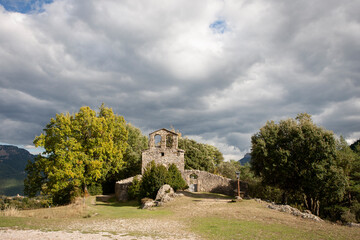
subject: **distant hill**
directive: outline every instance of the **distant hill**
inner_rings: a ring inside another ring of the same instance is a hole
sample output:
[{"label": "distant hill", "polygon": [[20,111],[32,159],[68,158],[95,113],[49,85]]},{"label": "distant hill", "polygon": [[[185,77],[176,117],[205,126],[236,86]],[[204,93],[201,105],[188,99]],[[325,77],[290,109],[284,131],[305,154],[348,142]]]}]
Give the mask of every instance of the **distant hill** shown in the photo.
[{"label": "distant hill", "polygon": [[5,195],[12,196],[18,194],[23,195],[23,181],[25,178],[25,168],[28,161],[34,159],[35,155],[30,154],[27,150],[19,148],[15,146],[7,145],[0,145],[0,195]]},{"label": "distant hill", "polygon": [[241,165],[245,165],[245,164],[250,162],[251,158],[251,154],[250,153],[246,153],[243,158],[239,160],[239,161]]}]

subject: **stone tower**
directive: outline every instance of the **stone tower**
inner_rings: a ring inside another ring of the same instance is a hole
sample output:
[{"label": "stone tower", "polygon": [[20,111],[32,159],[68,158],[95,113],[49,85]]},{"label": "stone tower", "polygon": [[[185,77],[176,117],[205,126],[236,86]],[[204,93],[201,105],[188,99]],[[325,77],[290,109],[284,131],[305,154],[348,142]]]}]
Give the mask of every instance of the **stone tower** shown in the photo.
[{"label": "stone tower", "polygon": [[178,148],[178,134],[172,131],[163,128],[159,130],[153,132],[149,134],[149,149],[142,151],[142,174],[143,174],[148,164],[153,160],[157,165],[161,164],[168,168],[170,164],[174,163],[183,174],[184,170],[184,150]]}]

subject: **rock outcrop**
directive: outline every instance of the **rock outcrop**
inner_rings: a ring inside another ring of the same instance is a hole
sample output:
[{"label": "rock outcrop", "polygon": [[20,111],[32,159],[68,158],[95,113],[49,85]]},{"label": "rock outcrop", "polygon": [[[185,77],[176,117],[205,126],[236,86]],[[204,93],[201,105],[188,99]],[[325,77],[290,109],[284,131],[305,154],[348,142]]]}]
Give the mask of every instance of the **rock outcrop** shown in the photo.
[{"label": "rock outcrop", "polygon": [[148,209],[152,207],[158,206],[162,206],[165,203],[172,201],[174,198],[184,196],[184,195],[180,193],[180,194],[175,193],[173,189],[170,185],[166,184],[159,189],[157,194],[155,200],[154,200],[147,198],[142,199],[142,204],[141,208],[144,209]]},{"label": "rock outcrop", "polygon": [[[292,207],[288,205],[280,205],[278,204],[265,202],[267,205],[268,208],[282,212],[288,213],[294,215],[294,216],[298,216],[306,219],[310,219],[315,221],[322,222],[323,220],[319,217],[311,213],[310,211],[306,210],[303,212],[302,212],[296,208]],[[259,199],[254,199],[258,202],[260,202],[264,203],[264,201],[263,201]]]}]

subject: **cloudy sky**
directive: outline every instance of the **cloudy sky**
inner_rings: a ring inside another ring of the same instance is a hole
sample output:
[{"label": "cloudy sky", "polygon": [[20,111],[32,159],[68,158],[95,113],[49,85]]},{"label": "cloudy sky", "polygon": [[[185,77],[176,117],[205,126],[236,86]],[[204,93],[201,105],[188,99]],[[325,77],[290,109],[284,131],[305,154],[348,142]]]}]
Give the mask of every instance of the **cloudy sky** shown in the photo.
[{"label": "cloudy sky", "polygon": [[174,127],[190,138],[214,145],[222,151],[226,159],[239,159],[250,150],[250,137],[269,120],[278,120],[293,117],[302,112],[311,114],[315,123],[344,136],[350,142],[360,138],[360,0],[281,1],[273,0],[213,0],[203,1],[183,0],[179,1],[155,0],[138,1],[128,0],[0,0],[0,142],[30,148],[34,139],[56,113],[77,112],[84,105],[97,109],[103,102],[146,134],[157,129]]}]

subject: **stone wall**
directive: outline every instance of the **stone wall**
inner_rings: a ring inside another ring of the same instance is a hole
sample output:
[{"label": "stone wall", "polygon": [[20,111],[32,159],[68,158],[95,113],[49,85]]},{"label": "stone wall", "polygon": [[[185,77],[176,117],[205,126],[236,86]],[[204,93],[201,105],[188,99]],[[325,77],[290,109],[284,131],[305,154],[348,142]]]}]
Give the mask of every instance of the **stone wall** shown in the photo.
[{"label": "stone wall", "polygon": [[128,189],[132,184],[133,179],[136,177],[140,180],[142,177],[142,175],[136,175],[138,176],[128,178],[126,179],[120,180],[122,181],[117,181],[115,185],[115,196],[118,202],[119,201],[125,201],[129,200],[128,197]]},{"label": "stone wall", "polygon": [[[217,175],[205,171],[197,170],[185,170],[183,174],[183,179],[187,182],[190,191],[201,192],[206,192],[221,193],[226,195],[233,196],[237,195],[237,181]],[[247,192],[247,185],[245,182],[241,182],[240,188],[241,190],[241,196],[244,197]]]},{"label": "stone wall", "polygon": [[[161,129],[149,134],[149,149],[142,151],[142,175],[146,168],[151,161],[155,161],[155,163],[159,165],[163,165],[168,168],[170,164],[174,163],[182,173],[184,170],[184,150],[178,148],[178,134],[174,132],[170,131],[166,129]],[[155,142],[155,138],[157,135],[161,140],[157,145]]]}]

